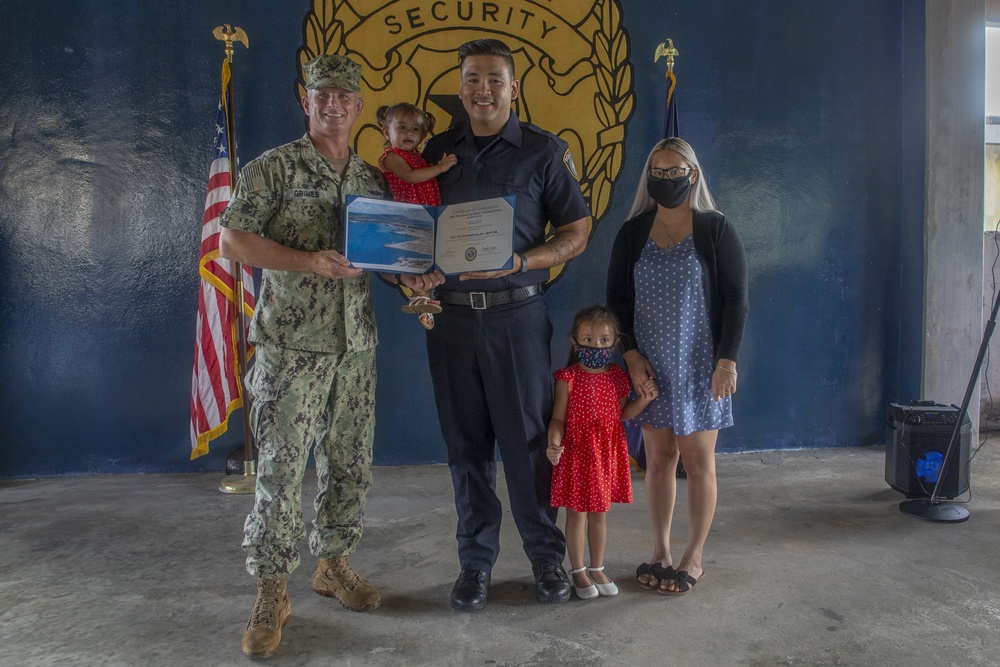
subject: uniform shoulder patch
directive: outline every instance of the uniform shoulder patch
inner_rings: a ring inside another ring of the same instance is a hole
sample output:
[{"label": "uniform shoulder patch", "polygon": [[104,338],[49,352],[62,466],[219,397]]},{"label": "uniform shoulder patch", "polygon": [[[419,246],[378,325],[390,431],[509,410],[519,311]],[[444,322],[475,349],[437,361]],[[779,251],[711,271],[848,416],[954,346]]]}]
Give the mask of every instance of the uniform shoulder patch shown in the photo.
[{"label": "uniform shoulder patch", "polygon": [[254,161],[245,166],[240,173],[240,178],[244,183],[246,190],[251,192],[260,191],[265,188],[265,182],[262,170],[259,161]]},{"label": "uniform shoulder patch", "polygon": [[569,148],[567,148],[564,153],[562,160],[564,164],[575,180],[579,180],[579,175],[576,168]]}]

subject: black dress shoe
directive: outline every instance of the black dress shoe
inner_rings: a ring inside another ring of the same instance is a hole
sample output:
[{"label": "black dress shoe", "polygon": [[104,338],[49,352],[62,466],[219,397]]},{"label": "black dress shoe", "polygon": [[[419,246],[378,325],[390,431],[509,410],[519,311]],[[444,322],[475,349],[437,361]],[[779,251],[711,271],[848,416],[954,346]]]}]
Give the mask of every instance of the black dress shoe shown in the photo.
[{"label": "black dress shoe", "polygon": [[533,571],[536,583],[535,587],[536,599],[542,603],[561,603],[569,600],[571,593],[571,583],[567,574],[562,565],[557,563],[548,563],[541,566],[534,566]]},{"label": "black dress shoe", "polygon": [[476,570],[463,570],[454,585],[451,594],[451,603],[454,610],[461,612],[475,612],[483,610],[487,603],[489,586],[491,578],[490,573]]}]

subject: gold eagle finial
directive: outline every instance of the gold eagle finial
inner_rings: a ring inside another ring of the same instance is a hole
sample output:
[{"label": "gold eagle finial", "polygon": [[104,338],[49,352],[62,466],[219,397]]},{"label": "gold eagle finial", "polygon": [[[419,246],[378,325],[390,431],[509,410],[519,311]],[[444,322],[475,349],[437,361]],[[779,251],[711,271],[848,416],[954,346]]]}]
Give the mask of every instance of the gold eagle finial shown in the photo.
[{"label": "gold eagle finial", "polygon": [[654,56],[654,64],[662,56],[666,56],[667,70],[668,75],[672,73],[675,61],[675,57],[679,55],[679,51],[675,48],[671,39],[667,39],[667,43],[660,43],[656,49]]},{"label": "gold eagle finial", "polygon": [[249,48],[248,38],[244,30],[238,26],[234,29],[227,23],[222,26],[218,26],[214,28],[213,33],[216,39],[225,42],[225,52],[227,60],[232,62],[233,50],[233,44],[237,41],[243,43],[246,48]]}]

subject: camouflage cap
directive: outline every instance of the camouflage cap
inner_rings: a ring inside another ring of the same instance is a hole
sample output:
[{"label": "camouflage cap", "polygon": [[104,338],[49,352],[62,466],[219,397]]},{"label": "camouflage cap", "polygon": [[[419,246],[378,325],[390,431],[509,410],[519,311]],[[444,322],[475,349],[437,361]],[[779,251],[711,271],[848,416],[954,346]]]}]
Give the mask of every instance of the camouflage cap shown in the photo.
[{"label": "camouflage cap", "polygon": [[304,64],[303,69],[306,89],[339,88],[354,92],[360,92],[361,66],[347,56],[329,54],[320,56]]}]

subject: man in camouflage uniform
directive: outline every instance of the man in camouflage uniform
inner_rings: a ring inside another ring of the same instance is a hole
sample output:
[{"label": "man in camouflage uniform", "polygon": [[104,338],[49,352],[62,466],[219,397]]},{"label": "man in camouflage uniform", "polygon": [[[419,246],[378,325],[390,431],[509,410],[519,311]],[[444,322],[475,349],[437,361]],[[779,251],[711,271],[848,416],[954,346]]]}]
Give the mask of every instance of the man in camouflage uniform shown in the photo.
[{"label": "man in camouflage uniform", "polygon": [[244,543],[248,571],[257,577],[257,598],[243,637],[243,650],[249,657],[267,657],[279,648],[282,628],[291,614],[285,579],[299,564],[298,540],[305,535],[301,506],[302,483],[310,450],[313,445],[318,478],[315,523],[309,537],[310,551],[319,559],[312,585],[318,594],[337,598],[349,609],[366,612],[380,604],[379,592],[352,569],[347,560],[361,539],[366,491],[370,488],[374,416],[376,327],[370,296],[370,275],[350,266],[344,255],[343,199],[350,194],[384,199],[387,190],[381,171],[365,162],[348,146],[353,125],[364,107],[360,94],[360,66],[345,56],[324,55],[303,65],[307,95],[301,102],[310,124],[305,137],[264,153],[243,169],[228,207],[222,215],[221,255],[263,269],[263,280],[248,340],[256,346],[256,361],[245,383],[251,400],[250,423],[259,448],[255,504],[246,521]]}]

